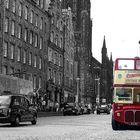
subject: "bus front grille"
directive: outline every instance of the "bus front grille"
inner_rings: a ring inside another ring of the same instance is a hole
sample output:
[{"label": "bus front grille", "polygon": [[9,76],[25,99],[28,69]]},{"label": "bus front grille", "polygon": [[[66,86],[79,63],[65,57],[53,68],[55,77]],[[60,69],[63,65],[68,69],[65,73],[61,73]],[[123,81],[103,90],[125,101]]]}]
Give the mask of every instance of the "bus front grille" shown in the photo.
[{"label": "bus front grille", "polygon": [[136,111],[135,114],[135,122],[139,122],[140,124],[140,111]]},{"label": "bus front grille", "polygon": [[133,111],[126,111],[125,114],[125,122],[134,122],[134,115]]},{"label": "bus front grille", "polygon": [[128,110],[130,111],[125,111],[125,122],[128,123],[133,123],[131,124],[136,123],[140,123],[140,111],[138,110]]}]

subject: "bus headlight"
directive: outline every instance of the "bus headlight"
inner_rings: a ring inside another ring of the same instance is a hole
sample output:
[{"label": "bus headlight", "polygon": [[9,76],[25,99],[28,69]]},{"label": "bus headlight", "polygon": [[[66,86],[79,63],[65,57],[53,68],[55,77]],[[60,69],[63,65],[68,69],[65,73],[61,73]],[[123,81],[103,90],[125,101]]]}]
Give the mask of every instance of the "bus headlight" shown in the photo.
[{"label": "bus headlight", "polygon": [[117,112],[117,117],[120,117],[120,112]]}]

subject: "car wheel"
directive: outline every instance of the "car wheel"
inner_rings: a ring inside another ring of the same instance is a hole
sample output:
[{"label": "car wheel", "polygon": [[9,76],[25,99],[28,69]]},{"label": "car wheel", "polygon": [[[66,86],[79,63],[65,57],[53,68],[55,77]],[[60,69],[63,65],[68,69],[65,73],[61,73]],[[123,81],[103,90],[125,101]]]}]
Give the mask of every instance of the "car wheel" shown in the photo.
[{"label": "car wheel", "polygon": [[110,114],[110,112],[107,112],[107,114]]},{"label": "car wheel", "polygon": [[97,114],[100,114],[100,111],[97,110]]},{"label": "car wheel", "polygon": [[33,121],[30,122],[34,125],[37,123],[37,116],[35,114],[33,117]]},{"label": "car wheel", "polygon": [[15,120],[14,122],[11,122],[11,125],[14,126],[19,126],[20,120],[19,116],[17,116],[16,115]]}]

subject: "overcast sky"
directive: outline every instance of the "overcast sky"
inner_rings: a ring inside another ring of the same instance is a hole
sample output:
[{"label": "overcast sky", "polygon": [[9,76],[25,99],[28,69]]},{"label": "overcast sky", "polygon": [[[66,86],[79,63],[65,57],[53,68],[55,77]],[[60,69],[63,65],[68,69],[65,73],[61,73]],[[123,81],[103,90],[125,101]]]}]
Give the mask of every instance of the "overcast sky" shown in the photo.
[{"label": "overcast sky", "polygon": [[104,36],[105,34],[106,41],[106,45],[108,53],[109,58],[112,51],[113,60],[114,60],[119,57],[134,57],[139,55],[140,57],[140,51],[139,53],[140,48],[140,44],[138,43],[140,39],[140,0],[91,0],[91,16],[93,23],[93,30],[92,49],[93,55],[97,60],[101,62],[101,50],[103,43]]}]

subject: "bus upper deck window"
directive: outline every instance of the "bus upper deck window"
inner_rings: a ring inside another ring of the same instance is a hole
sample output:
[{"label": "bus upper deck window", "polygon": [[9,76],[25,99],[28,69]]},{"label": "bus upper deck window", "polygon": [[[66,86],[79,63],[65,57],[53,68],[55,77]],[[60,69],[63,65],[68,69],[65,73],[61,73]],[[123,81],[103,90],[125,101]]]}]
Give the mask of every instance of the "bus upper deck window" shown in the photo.
[{"label": "bus upper deck window", "polygon": [[118,69],[134,69],[134,60],[119,60],[118,63]]},{"label": "bus upper deck window", "polygon": [[136,69],[140,69],[140,60],[136,60]]}]

